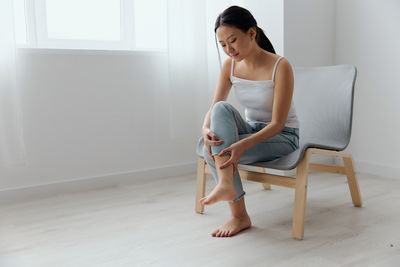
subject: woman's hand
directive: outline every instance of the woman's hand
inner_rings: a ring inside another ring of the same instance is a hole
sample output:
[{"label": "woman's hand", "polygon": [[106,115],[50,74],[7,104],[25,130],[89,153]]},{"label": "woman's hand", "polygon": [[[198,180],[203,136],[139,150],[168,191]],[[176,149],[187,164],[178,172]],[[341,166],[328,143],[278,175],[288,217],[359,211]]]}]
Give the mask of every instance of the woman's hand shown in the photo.
[{"label": "woman's hand", "polygon": [[207,149],[207,152],[211,159],[215,162],[214,156],[212,156],[211,150],[211,146],[219,145],[223,143],[224,142],[223,140],[219,140],[218,136],[209,129],[211,128],[203,128],[202,131],[202,135],[204,139],[204,143]]},{"label": "woman's hand", "polygon": [[230,165],[231,164],[233,164],[233,173],[235,174],[237,170],[239,160],[244,151],[247,149],[244,143],[239,141],[226,148],[219,153],[218,156],[222,156],[224,153],[229,152],[230,152],[230,156],[229,160],[228,160],[220,166],[220,169],[222,169]]}]

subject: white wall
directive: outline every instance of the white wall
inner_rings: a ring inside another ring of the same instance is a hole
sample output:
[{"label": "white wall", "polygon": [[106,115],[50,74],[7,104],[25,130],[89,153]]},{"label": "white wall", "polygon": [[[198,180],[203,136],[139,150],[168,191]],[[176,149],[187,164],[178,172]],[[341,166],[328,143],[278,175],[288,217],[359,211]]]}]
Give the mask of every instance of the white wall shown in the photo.
[{"label": "white wall", "polygon": [[357,67],[358,73],[355,90],[355,97],[352,139],[348,149],[354,156],[357,170],[382,176],[400,178],[400,142],[399,138],[400,128],[400,82],[399,78],[400,42],[399,30],[400,26],[400,1],[394,0],[379,1],[375,0],[354,0],[350,1],[338,0],[336,15],[336,56],[335,60],[336,64],[351,63]]},{"label": "white wall", "polygon": [[249,10],[255,18],[259,27],[263,29],[265,34],[270,40],[274,47],[277,54],[284,54],[284,12],[284,1],[280,0],[270,0],[266,1],[252,0],[245,0],[245,8]]},{"label": "white wall", "polygon": [[333,65],[335,58],[335,0],[284,0],[284,55],[291,62],[293,66],[316,66]]},{"label": "white wall", "polygon": [[[182,122],[186,127],[186,131],[179,134],[179,138],[170,138],[169,125],[167,78],[167,55],[141,52],[84,51],[66,50],[41,50],[21,49],[19,55],[19,80],[23,81],[22,88],[22,104],[24,135],[27,152],[27,166],[0,168],[0,190],[73,180],[173,166],[187,173],[192,171],[196,157],[194,150],[202,123],[203,115],[208,107],[204,104],[204,110],[188,109],[186,119]],[[200,92],[191,94],[196,101],[203,101]]]}]

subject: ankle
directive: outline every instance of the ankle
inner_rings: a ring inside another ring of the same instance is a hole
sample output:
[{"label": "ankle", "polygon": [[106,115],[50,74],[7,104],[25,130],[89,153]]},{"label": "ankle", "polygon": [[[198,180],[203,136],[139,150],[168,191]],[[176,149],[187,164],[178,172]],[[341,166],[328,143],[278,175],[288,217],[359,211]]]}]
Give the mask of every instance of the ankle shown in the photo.
[{"label": "ankle", "polygon": [[224,187],[229,186],[233,186],[233,181],[231,180],[220,179],[217,184],[218,186],[222,186]]},{"label": "ankle", "polygon": [[239,219],[249,218],[249,216],[247,212],[245,210],[245,212],[238,214],[233,215],[233,213],[231,216],[232,218]]}]

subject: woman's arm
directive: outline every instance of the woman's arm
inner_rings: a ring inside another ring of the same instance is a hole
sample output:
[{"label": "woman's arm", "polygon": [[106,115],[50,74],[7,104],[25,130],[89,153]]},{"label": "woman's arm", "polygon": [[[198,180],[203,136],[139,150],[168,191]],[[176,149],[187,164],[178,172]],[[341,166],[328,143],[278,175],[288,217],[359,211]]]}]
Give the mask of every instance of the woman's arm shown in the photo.
[{"label": "woman's arm", "polygon": [[206,114],[203,125],[203,129],[208,128],[210,128],[210,119],[211,111],[214,105],[219,101],[225,101],[227,98],[229,94],[232,85],[230,81],[230,77],[231,59],[229,58],[224,61],[219,77],[214,95],[214,97],[210,108]]},{"label": "woman's arm", "polygon": [[284,58],[278,63],[275,74],[274,87],[274,94],[272,115],[272,119],[270,124],[257,133],[246,138],[241,140],[246,149],[247,149],[270,138],[274,136],[282,131],[285,125],[290,108],[291,103],[293,94],[294,86],[294,78],[292,68],[289,62]]}]

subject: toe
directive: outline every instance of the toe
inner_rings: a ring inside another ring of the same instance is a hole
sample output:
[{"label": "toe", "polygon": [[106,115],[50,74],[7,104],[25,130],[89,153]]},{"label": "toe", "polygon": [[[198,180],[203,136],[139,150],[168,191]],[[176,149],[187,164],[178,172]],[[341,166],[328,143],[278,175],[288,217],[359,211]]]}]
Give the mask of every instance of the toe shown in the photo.
[{"label": "toe", "polygon": [[221,233],[223,232],[219,231],[216,233],[216,237],[221,237]]},{"label": "toe", "polygon": [[224,237],[226,236],[226,231],[222,231],[222,232],[221,236]]},{"label": "toe", "polygon": [[213,236],[216,237],[218,237],[219,230],[217,228],[217,230],[213,232]]},{"label": "toe", "polygon": [[212,231],[212,236],[214,236],[215,237],[219,230],[218,229],[216,230],[213,232]]},{"label": "toe", "polygon": [[204,203],[207,204],[211,204],[215,202],[213,197],[211,195],[209,198],[208,196]]},{"label": "toe", "polygon": [[218,232],[220,233],[218,235],[219,237],[223,237],[223,231],[222,230]]},{"label": "toe", "polygon": [[206,205],[210,204],[210,198],[209,197],[205,197],[203,201],[202,200],[203,205]]}]

